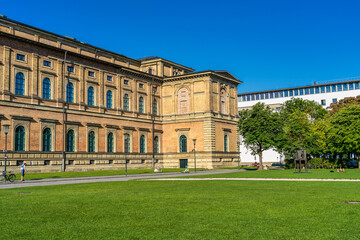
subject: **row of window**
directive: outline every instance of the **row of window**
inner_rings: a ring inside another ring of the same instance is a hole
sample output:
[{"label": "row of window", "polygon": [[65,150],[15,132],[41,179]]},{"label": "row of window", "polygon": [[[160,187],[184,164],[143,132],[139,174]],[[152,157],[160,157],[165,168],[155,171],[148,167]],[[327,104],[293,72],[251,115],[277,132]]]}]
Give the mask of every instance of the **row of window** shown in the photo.
[{"label": "row of window", "polygon": [[323,86],[311,87],[295,89],[277,91],[262,93],[256,93],[243,95],[239,96],[238,100],[243,102],[247,101],[251,101],[267,99],[298,96],[315,94],[326,93],[346,91],[352,90],[356,90],[360,89],[360,82],[354,82],[350,83],[346,83],[329,85]]}]

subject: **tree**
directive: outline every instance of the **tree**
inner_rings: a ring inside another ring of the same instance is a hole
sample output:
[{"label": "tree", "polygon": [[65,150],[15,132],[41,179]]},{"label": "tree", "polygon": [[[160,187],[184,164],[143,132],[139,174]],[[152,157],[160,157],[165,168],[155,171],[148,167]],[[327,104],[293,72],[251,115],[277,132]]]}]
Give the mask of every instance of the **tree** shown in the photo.
[{"label": "tree", "polygon": [[326,146],[325,142],[326,136],[324,131],[327,129],[327,122],[324,118],[329,114],[321,105],[315,102],[298,98],[294,98],[285,102],[280,114],[284,124],[284,133],[282,141],[277,142],[276,146],[277,152],[284,152],[290,156],[294,156],[295,152],[300,149],[306,150],[309,155],[320,155],[326,151]]},{"label": "tree", "polygon": [[251,110],[244,110],[240,112],[239,127],[240,133],[243,138],[243,141],[246,147],[250,149],[252,153],[258,155],[259,157],[260,168],[263,169],[262,158],[263,151],[274,147],[276,142],[281,135],[283,131],[283,125],[278,113],[274,112],[267,106],[265,107],[264,103],[256,103]]},{"label": "tree", "polygon": [[336,153],[344,154],[355,153],[358,157],[360,154],[360,105],[349,105],[340,109],[331,116],[329,128],[327,141],[331,152]]},{"label": "tree", "polygon": [[332,103],[329,108],[330,110],[330,115],[332,115],[341,109],[350,105],[360,105],[360,95],[356,97],[350,97],[343,99],[340,100],[335,103]]}]

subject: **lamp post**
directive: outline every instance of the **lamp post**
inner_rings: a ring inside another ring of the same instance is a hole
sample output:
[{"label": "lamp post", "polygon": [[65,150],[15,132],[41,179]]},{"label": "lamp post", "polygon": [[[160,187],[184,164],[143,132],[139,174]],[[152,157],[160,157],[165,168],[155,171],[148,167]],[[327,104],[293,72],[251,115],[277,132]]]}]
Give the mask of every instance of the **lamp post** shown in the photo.
[{"label": "lamp post", "polygon": [[193,139],[194,149],[194,160],[195,174],[196,172],[196,139]]},{"label": "lamp post", "polygon": [[124,134],[125,152],[124,150],[125,154],[125,173],[127,177],[127,155],[129,143],[128,142],[128,135],[126,134]]},{"label": "lamp post", "polygon": [[[5,136],[5,147],[4,151],[5,153],[5,157],[4,161],[5,159],[4,174],[6,175],[7,159],[7,135],[9,131],[9,125],[3,125]],[[5,183],[6,181],[6,176],[4,179]]]}]

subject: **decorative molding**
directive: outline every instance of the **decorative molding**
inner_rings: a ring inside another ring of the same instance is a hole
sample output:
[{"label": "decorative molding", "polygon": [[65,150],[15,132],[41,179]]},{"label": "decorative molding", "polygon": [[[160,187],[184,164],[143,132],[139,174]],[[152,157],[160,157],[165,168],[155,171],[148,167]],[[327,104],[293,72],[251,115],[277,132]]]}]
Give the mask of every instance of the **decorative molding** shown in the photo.
[{"label": "decorative molding", "polygon": [[14,120],[30,121],[34,122],[33,121],[35,120],[31,117],[21,116],[14,115],[10,115],[10,117]]},{"label": "decorative molding", "polygon": [[230,132],[231,134],[232,130],[227,128],[223,128],[223,131],[226,132]]},{"label": "decorative molding", "polygon": [[125,130],[129,130],[136,131],[136,128],[135,127],[123,126],[122,128]]},{"label": "decorative molding", "polygon": [[70,125],[75,125],[82,126],[81,122],[73,121],[65,121],[65,124]]},{"label": "decorative molding", "polygon": [[61,123],[57,120],[55,119],[40,118],[40,120],[39,118],[40,122],[52,123],[59,124]]},{"label": "decorative molding", "polygon": [[191,129],[189,128],[179,128],[174,130],[177,132],[180,131],[188,131]]},{"label": "decorative molding", "polygon": [[150,129],[146,128],[138,128],[139,131],[148,132],[150,132]]},{"label": "decorative molding", "polygon": [[102,125],[101,124],[93,123],[86,123],[86,126],[91,127],[103,128],[102,127]]},{"label": "decorative molding", "polygon": [[105,124],[106,129],[107,128],[119,129],[121,128],[117,125],[113,125]]}]

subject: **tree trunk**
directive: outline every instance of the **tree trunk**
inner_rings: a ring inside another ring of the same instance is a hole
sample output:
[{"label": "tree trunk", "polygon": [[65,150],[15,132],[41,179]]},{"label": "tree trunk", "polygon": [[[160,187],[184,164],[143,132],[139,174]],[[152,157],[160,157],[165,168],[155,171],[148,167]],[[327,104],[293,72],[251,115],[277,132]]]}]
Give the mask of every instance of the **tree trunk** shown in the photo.
[{"label": "tree trunk", "polygon": [[261,150],[259,153],[259,160],[260,166],[260,170],[263,170],[263,166],[262,157],[263,152]]}]

